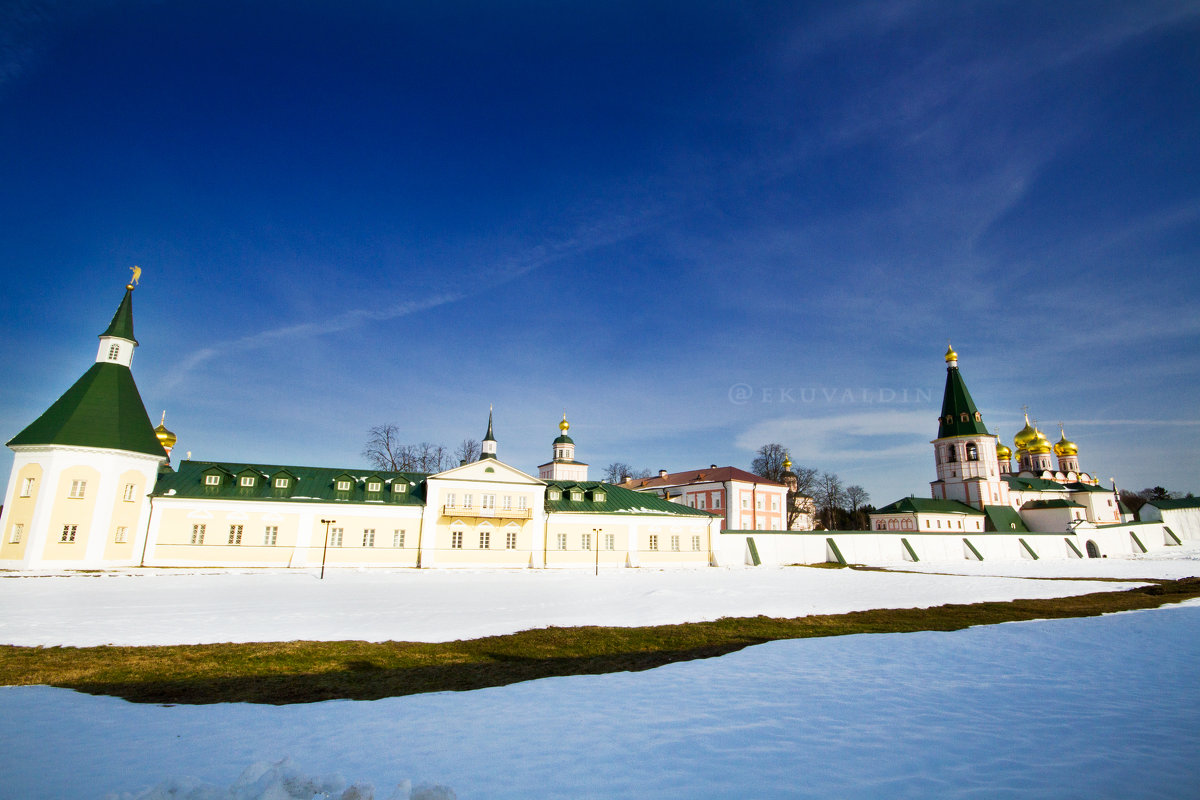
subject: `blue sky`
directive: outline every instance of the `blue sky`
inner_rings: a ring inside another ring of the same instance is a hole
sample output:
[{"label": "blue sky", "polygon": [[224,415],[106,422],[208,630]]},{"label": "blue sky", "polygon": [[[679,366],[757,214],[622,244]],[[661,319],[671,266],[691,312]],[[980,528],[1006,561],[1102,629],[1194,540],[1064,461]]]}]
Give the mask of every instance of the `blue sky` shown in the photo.
[{"label": "blue sky", "polygon": [[716,463],[747,466],[759,444],[781,441],[795,459],[866,487],[876,505],[928,489],[948,338],[988,428],[1011,443],[1025,405],[1054,440],[1063,421],[1086,469],[1134,490],[1152,484],[1200,492],[1200,316],[1200,79],[1200,2],[520,3],[110,2],[21,3],[0,11],[0,235],[7,276],[2,367],[8,378],[0,404],[7,439],[31,421],[87,367],[134,263],[145,270],[135,298],[137,384],[155,422],[163,409],[184,453],[199,459],[355,466],[370,426],[393,421],[408,442],[481,438],[493,403],[501,458],[530,472],[547,458],[564,408],[582,461],[679,470]]}]

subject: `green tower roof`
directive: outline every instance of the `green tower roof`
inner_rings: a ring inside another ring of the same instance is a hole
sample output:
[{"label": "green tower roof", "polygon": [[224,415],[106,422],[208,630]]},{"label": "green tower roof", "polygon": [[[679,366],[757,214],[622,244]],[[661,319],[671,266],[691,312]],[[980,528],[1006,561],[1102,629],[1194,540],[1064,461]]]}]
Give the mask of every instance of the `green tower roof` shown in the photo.
[{"label": "green tower roof", "polygon": [[166,453],[157,438],[129,368],[119,364],[95,363],[83,376],[37,419],[7,443],[11,447],[22,445],[72,445],[131,451],[166,458]]},{"label": "green tower roof", "polygon": [[132,286],[128,285],[124,296],[109,326],[100,336],[102,337],[109,336],[122,338],[132,341],[137,344],[134,334],[133,327],[132,302]]},{"label": "green tower roof", "polygon": [[947,367],[947,376],[938,431],[938,438],[984,434],[988,432],[959,372],[956,362]]},{"label": "green tower roof", "polygon": [[[11,447],[29,445],[70,445],[122,450],[166,458],[166,452],[157,438],[129,368],[121,363],[96,362],[67,391],[38,418],[7,443]],[[127,286],[125,294],[108,328],[101,336],[114,336],[136,342],[133,336],[132,303],[132,286]]]}]

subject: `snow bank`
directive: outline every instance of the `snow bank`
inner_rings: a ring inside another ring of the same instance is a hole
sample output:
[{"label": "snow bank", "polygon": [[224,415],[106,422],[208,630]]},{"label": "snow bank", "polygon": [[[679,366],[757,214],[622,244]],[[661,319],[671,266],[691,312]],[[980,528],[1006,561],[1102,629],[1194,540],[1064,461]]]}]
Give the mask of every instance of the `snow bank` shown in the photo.
[{"label": "snow bank", "polygon": [[[336,701],[290,706],[235,704],[163,707],[42,687],[0,688],[0,773],[4,797],[38,800],[115,795],[119,797],[168,797],[172,786],[236,787],[208,797],[237,800],[238,775],[247,764],[291,759],[311,775],[348,774],[362,786],[393,787],[404,777],[452,787],[458,797],[494,800],[652,798],[656,800],[825,798],[974,800],[978,798],[1178,798],[1195,796],[1200,776],[1200,604],[1098,617],[985,626],[961,631],[852,636],[773,642],[714,659],[672,664],[646,672],[554,678],[471,692],[450,692],[365,702]],[[280,780],[267,780],[262,800],[287,798]],[[197,775],[192,784],[169,776]]]}]

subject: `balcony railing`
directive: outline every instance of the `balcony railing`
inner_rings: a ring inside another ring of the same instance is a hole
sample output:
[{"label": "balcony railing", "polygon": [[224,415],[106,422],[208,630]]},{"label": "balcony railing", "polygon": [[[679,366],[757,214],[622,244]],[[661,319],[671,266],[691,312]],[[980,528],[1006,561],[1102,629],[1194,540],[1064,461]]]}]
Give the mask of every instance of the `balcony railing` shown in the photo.
[{"label": "balcony railing", "polygon": [[482,518],[515,519],[530,519],[532,515],[532,510],[528,508],[521,509],[486,508],[477,506],[465,507],[467,506],[446,504],[443,508],[443,515],[448,516],[468,516]]}]

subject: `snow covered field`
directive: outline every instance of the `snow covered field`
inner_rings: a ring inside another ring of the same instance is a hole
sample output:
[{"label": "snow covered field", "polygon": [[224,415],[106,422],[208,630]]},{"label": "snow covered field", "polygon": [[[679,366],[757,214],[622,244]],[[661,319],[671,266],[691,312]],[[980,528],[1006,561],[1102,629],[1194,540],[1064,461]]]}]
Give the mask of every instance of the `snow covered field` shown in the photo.
[{"label": "snow covered field", "polygon": [[[1128,588],[1123,584],[1081,582],[1092,577],[1173,578],[1200,574],[1200,548],[1194,545],[1172,553],[1176,558],[1104,559],[1005,562],[897,563],[895,573],[789,567],[677,570],[612,570],[596,576],[587,571],[537,570],[454,571],[329,571],[324,582],[311,572],[283,571],[249,573],[180,571],[132,571],[83,575],[0,578],[0,643],[27,645],[159,644],[298,640],[449,641],[548,626],[662,624],[761,614],[786,617],[890,607],[899,608],[1026,598],[1040,598]],[[1064,576],[1081,581],[1030,580]]]},{"label": "snow covered field", "polygon": [[[850,636],[769,643],[715,659],[672,664],[648,672],[554,678],[479,691],[275,707],[244,704],[154,707],[45,687],[0,687],[0,798],[310,798],[322,788],[335,797],[353,783],[372,784],[377,800],[409,799],[408,782],[449,786],[459,798],[1021,798],[1193,797],[1200,772],[1200,603],[1096,618],[1005,624],[955,632]],[[341,573],[324,582],[298,574],[0,578],[1,641],[207,641],[298,638],[446,639],[550,624],[667,622],[758,613],[778,615],[1074,593],[1126,585],[1000,577],[895,574],[795,568],[613,573]],[[1168,559],[920,565],[914,567],[1050,577],[1176,577],[1200,574],[1196,547]],[[434,800],[438,791],[411,795]]]}]

